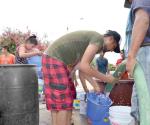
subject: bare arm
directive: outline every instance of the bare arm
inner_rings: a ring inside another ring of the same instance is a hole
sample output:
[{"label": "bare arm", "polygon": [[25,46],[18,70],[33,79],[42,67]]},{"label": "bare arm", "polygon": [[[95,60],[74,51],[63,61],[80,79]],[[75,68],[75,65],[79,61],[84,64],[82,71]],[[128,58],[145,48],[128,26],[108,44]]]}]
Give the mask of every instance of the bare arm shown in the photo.
[{"label": "bare arm", "polygon": [[13,64],[15,64],[15,56],[13,56],[12,60],[13,58]]},{"label": "bare arm", "polygon": [[82,74],[82,75],[86,81],[87,80],[93,87],[95,92],[100,92],[101,90],[100,86],[99,85],[96,81],[97,80],[95,80],[91,77],[83,73]]},{"label": "bare arm", "polygon": [[132,42],[131,47],[129,51],[127,62],[126,66],[128,73],[129,71],[130,76],[134,75],[133,74],[134,64],[135,66],[136,60],[136,56],[139,49],[142,43],[143,42],[147,32],[149,25],[149,20],[150,22],[149,16],[143,9],[139,9],[138,11],[137,9],[135,16],[135,20],[132,33],[132,40],[131,38]]},{"label": "bare arm", "polygon": [[86,84],[86,80],[82,72],[80,70],[79,73],[79,78],[81,82],[83,88],[85,92],[89,92],[89,91]]},{"label": "bare arm", "polygon": [[107,59],[107,63],[106,67],[107,71],[106,74],[109,74],[109,65],[108,67],[109,64]]},{"label": "bare arm", "polygon": [[110,83],[112,82],[112,78],[109,77],[109,78],[105,76],[105,75],[101,73],[97,70],[91,67],[90,64],[96,54],[99,50],[99,46],[98,48],[95,44],[90,44],[87,48],[81,60],[80,67],[79,69],[84,73],[92,77],[94,77],[98,79],[100,79],[106,82],[110,82]]},{"label": "bare arm", "polygon": [[31,57],[39,54],[39,52],[37,51],[30,52],[26,52],[26,50],[24,46],[21,46],[19,49],[19,56],[25,58]]},{"label": "bare arm", "polygon": [[96,68],[95,66],[96,70],[98,70],[98,62],[96,58]]},{"label": "bare arm", "polygon": [[144,40],[144,36],[145,38],[149,25],[149,20],[150,22],[149,17],[149,16],[143,9],[139,9],[139,11],[138,9],[135,16],[135,20],[132,33],[132,43],[131,48],[129,52],[129,58],[136,57],[136,55],[141,45]]}]

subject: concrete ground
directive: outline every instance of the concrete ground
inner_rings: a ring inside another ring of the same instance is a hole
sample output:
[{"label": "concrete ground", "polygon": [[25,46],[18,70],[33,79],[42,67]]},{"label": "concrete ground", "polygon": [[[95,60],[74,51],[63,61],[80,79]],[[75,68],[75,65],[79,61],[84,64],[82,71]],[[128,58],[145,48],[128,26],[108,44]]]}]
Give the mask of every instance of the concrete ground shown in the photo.
[{"label": "concrete ground", "polygon": [[[52,125],[51,122],[51,113],[47,110],[46,109],[46,105],[41,103],[40,104],[39,106],[40,110],[40,124],[38,125]],[[79,110],[74,110],[73,112],[73,116],[72,120],[74,124],[75,125],[88,125],[85,117],[79,114]]]},{"label": "concrete ground", "polygon": [[39,105],[39,115],[40,119],[38,120],[40,120],[40,124],[38,125],[52,125],[51,122],[51,113],[47,110],[46,109],[46,105],[41,103]]}]

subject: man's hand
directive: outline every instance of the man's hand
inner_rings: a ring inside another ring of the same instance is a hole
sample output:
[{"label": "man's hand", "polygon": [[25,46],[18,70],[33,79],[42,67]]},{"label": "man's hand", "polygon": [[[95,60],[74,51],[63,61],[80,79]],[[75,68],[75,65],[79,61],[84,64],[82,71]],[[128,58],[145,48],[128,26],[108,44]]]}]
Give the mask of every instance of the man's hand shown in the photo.
[{"label": "man's hand", "polygon": [[133,73],[136,62],[136,58],[134,57],[128,57],[126,65],[126,69],[128,72],[130,77],[132,78],[133,77]]},{"label": "man's hand", "polygon": [[34,51],[36,55],[41,56],[43,53],[37,49],[32,50]]},{"label": "man's hand", "polygon": [[43,54],[43,52],[39,51],[38,54],[40,56],[44,55]]},{"label": "man's hand", "polygon": [[106,81],[105,82],[109,83],[114,84],[118,82],[118,79],[114,77],[111,75],[107,75],[106,77]]},{"label": "man's hand", "polygon": [[105,89],[105,86],[103,82],[98,82],[97,80],[97,86],[95,86],[94,91],[97,93],[104,93]]}]

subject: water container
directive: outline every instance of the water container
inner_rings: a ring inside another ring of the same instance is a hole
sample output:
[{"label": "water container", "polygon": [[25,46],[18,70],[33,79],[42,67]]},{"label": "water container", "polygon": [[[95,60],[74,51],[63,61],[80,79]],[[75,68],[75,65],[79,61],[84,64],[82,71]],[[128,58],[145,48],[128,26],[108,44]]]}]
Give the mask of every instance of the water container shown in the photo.
[{"label": "water container", "polygon": [[112,125],[134,125],[134,120],[132,116],[130,115],[131,109],[131,107],[127,106],[112,106],[111,108],[110,106],[109,113],[110,114],[109,118]]},{"label": "water container", "polygon": [[80,100],[80,113],[81,115],[85,115],[86,117],[87,111],[87,102],[84,100]]},{"label": "water container", "polygon": [[73,107],[76,109],[80,109],[80,100],[76,99],[75,99],[73,103]]},{"label": "water container", "polygon": [[134,82],[134,81],[130,79],[131,80],[119,80],[117,84],[115,84],[111,92],[110,93],[109,97],[110,97],[113,102],[113,104],[114,106],[119,105],[127,106],[131,106],[131,101],[132,89]]},{"label": "water container", "polygon": [[39,111],[38,92],[38,83],[35,66],[33,65],[0,65],[0,125],[39,125]]},{"label": "water container", "polygon": [[87,97],[87,117],[92,121],[92,125],[98,125],[96,124],[105,125],[109,125],[109,108],[112,103],[110,99],[103,94],[89,93]]},{"label": "water container", "polygon": [[93,124],[91,125],[110,125],[109,119],[107,118],[106,118],[101,121],[94,121],[90,122]]},{"label": "water container", "polygon": [[40,56],[34,56],[27,59],[28,60],[28,64],[32,64],[36,65],[36,69],[38,74],[38,78],[42,79],[42,70],[41,72],[42,64],[42,57]]},{"label": "water container", "polygon": [[41,67],[42,66],[41,62],[42,58],[41,56],[33,56],[29,58],[28,59],[28,64],[34,64],[38,67]]}]

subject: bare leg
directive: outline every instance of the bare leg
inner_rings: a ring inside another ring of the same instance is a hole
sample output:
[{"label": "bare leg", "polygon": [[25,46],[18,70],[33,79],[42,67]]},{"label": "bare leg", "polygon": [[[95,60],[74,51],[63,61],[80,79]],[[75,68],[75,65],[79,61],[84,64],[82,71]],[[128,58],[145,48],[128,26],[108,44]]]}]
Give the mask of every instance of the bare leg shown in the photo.
[{"label": "bare leg", "polygon": [[52,125],[57,125],[57,111],[51,111],[52,123]]},{"label": "bare leg", "polygon": [[72,111],[70,110],[64,110],[62,111],[58,111],[57,118],[57,125],[63,125],[61,124],[66,125],[71,125],[71,119]]},{"label": "bare leg", "polygon": [[72,110],[68,110],[68,120],[67,118],[68,124],[66,125],[71,125],[72,114]]}]

